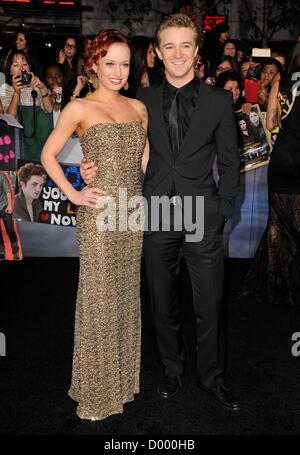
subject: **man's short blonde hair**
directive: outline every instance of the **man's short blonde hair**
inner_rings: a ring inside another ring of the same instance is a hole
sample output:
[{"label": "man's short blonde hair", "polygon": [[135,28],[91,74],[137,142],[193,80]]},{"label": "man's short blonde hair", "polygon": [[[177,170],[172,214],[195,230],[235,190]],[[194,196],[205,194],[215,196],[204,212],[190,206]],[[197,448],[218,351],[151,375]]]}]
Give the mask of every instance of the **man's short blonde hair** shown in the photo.
[{"label": "man's short blonde hair", "polygon": [[196,46],[200,46],[200,37],[198,29],[189,16],[183,14],[177,13],[179,14],[173,14],[165,17],[160,23],[156,31],[155,38],[155,44],[157,48],[159,48],[160,40],[160,35],[162,31],[168,28],[174,27],[181,28],[183,27],[193,29],[195,37],[195,42]]}]

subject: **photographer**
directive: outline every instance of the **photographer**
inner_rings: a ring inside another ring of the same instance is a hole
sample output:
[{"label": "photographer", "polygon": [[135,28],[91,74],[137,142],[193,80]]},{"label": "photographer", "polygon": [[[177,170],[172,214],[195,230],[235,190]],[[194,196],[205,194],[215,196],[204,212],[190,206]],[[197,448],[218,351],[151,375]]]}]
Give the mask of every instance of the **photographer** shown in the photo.
[{"label": "photographer", "polygon": [[30,63],[25,52],[21,50],[13,50],[7,56],[5,64],[5,75],[6,79],[5,90],[5,95],[2,100],[3,107],[6,112],[16,117],[18,112],[18,108],[19,104],[23,106],[33,106],[33,97],[32,95],[33,89],[36,93],[36,106],[40,106],[46,112],[52,112],[53,107],[45,84],[36,76],[32,73]]},{"label": "photographer", "polygon": [[23,51],[18,51],[14,50],[9,53],[6,59],[5,66],[5,70],[6,82],[2,90],[3,95],[2,100],[4,111],[16,117],[23,127],[21,134],[21,158],[28,160],[39,160],[41,151],[46,140],[53,128],[53,119],[52,115],[53,105],[46,86],[31,70],[31,66],[27,56]]}]

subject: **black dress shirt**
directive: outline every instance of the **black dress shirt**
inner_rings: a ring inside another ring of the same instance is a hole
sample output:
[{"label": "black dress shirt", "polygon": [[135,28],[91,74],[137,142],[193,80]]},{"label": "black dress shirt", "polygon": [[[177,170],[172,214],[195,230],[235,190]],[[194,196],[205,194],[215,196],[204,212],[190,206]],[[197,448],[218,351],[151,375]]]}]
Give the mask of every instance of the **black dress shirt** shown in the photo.
[{"label": "black dress shirt", "polygon": [[179,89],[170,84],[166,79],[164,80],[163,93],[163,109],[164,119],[169,136],[170,138],[169,129],[169,114],[172,102],[176,92],[179,91],[179,97],[178,99],[179,111],[178,127],[179,141],[180,146],[189,127],[191,120],[193,112],[196,106],[198,94],[198,89],[199,81],[195,76],[191,81]]}]

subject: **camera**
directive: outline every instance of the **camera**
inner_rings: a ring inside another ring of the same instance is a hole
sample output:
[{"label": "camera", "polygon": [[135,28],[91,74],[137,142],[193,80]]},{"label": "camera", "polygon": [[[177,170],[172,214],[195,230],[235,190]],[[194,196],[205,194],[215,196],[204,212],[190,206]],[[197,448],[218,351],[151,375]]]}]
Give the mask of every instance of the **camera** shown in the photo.
[{"label": "camera", "polygon": [[21,81],[22,85],[30,85],[32,79],[32,75],[28,73],[25,69],[22,69],[22,70],[21,74],[22,72],[20,79],[21,77]]}]

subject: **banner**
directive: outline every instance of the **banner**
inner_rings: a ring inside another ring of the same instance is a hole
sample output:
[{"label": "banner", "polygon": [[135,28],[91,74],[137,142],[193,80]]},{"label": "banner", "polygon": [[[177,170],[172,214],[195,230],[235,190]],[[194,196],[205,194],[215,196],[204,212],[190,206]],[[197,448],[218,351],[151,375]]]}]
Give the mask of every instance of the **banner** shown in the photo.
[{"label": "banner", "polygon": [[[18,169],[17,173],[18,181],[18,188],[16,191],[13,216],[16,220],[42,223],[59,226],[76,226],[76,220],[75,207],[67,198],[63,192],[59,189],[48,175],[42,165],[38,162],[18,160]],[[77,191],[81,190],[84,186],[79,170],[78,166],[61,164],[65,176],[72,185]]]}]

